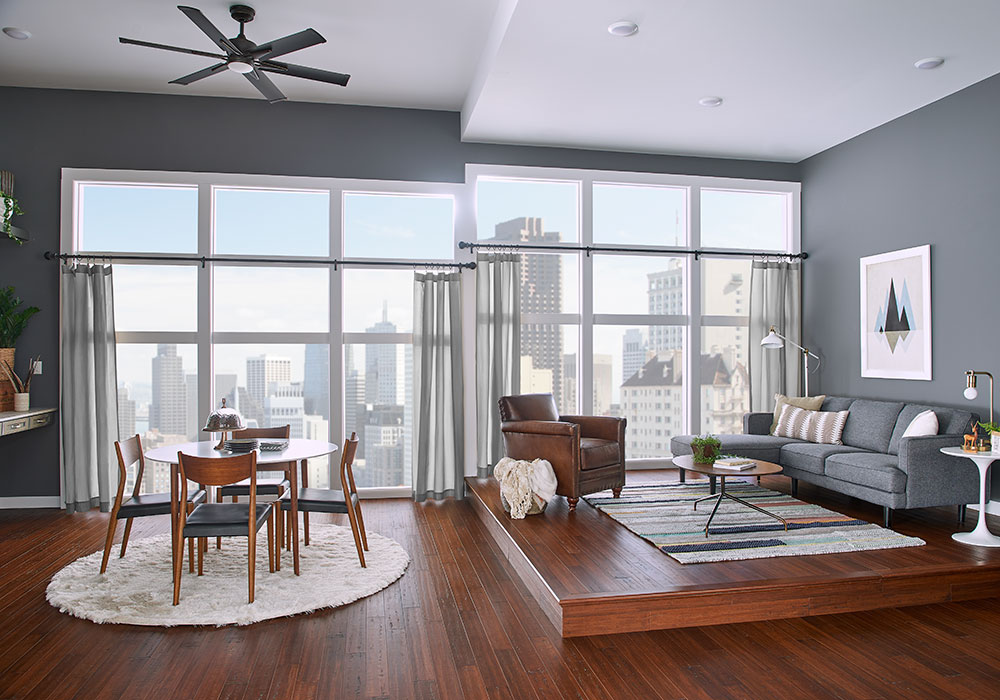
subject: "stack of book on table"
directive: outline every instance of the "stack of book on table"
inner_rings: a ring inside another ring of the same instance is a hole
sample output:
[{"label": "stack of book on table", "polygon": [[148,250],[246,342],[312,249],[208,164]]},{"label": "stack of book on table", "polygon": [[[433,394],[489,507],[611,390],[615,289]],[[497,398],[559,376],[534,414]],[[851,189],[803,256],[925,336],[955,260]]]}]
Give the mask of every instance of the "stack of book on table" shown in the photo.
[{"label": "stack of book on table", "polygon": [[721,457],[713,462],[713,467],[735,471],[742,471],[751,469],[757,464],[752,460],[739,457]]}]

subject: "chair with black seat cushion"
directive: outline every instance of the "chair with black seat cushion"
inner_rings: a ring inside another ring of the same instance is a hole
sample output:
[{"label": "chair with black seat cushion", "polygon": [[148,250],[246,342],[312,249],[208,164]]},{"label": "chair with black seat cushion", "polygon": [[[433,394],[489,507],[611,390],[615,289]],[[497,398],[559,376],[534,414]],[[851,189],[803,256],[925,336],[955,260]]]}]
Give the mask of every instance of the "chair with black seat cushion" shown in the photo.
[{"label": "chair with black seat cushion", "polygon": [[[357,434],[352,432],[351,437],[345,442],[340,466],[341,490],[310,488],[299,488],[296,507],[307,516],[309,512],[336,513],[347,513],[351,527],[361,566],[366,567],[364,553],[368,548],[363,519],[352,468],[359,441]],[[291,494],[285,494],[279,499],[280,507],[284,512],[291,512]],[[278,543],[282,541],[283,518],[278,516]],[[280,571],[280,557],[281,549],[279,545],[276,557],[276,568]]]},{"label": "chair with black seat cushion", "polygon": [[[116,496],[111,510],[103,557],[100,570],[101,575],[106,572],[110,552],[118,520],[126,520],[119,558],[124,558],[131,530],[133,518],[157,515],[169,515],[171,511],[170,493],[140,493],[145,469],[143,450],[139,434],[122,441],[115,441],[115,448],[117,456],[119,476]],[[135,483],[131,496],[126,499],[124,494],[127,478],[127,469],[137,463]],[[186,511],[206,500],[206,491],[200,487],[187,500]],[[190,556],[192,568],[194,559],[193,550]]]},{"label": "chair with black seat cushion", "polygon": [[[233,432],[232,437],[236,439],[262,438],[267,439],[289,439],[290,433],[290,425],[265,428],[249,428]],[[257,495],[279,497],[290,489],[290,483],[286,476],[257,478]],[[216,490],[216,501],[219,503],[223,502],[223,497],[231,495],[233,504],[238,502],[238,497],[249,495],[249,479],[239,483],[223,487]],[[217,538],[216,547],[221,549],[221,538]],[[276,469],[285,467],[283,465],[275,465]]]},{"label": "chair with black seat cushion", "polygon": [[506,456],[514,459],[531,461],[540,457],[551,463],[557,479],[557,494],[566,496],[570,512],[574,511],[580,496],[611,489],[614,497],[618,498],[625,483],[625,441],[626,419],[616,417],[560,415],[552,394],[527,394],[499,398],[499,409]]},{"label": "chair with black seat cushion", "polygon": [[[257,452],[253,452],[224,458],[191,456],[178,453],[180,484],[177,506],[179,514],[178,534],[173,557],[174,606],[179,603],[183,549],[183,539],[198,539],[198,575],[203,574],[203,555],[208,537],[248,537],[248,569],[249,603],[254,603],[257,532],[266,522],[269,565],[269,571],[274,572],[273,515],[276,511],[271,503],[258,504],[256,486]],[[189,479],[209,486],[225,486],[245,479],[249,481],[249,503],[201,503],[188,514],[178,506],[187,498],[187,483]]]}]

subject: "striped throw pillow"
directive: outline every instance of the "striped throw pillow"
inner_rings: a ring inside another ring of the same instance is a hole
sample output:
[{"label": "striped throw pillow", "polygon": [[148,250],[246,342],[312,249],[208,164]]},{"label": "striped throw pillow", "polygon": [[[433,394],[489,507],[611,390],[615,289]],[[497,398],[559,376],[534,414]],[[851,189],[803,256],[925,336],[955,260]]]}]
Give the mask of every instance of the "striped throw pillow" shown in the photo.
[{"label": "striped throw pillow", "polygon": [[799,408],[785,404],[782,409],[778,422],[772,434],[776,436],[793,438],[821,444],[842,444],[842,434],[849,412],[845,411],[833,412],[815,411]]}]

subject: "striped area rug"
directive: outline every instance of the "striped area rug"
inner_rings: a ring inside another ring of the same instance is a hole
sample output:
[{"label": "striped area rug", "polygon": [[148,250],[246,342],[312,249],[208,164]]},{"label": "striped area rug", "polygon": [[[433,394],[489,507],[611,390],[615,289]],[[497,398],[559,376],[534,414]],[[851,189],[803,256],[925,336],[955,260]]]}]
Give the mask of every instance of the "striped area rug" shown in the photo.
[{"label": "striped area rug", "polygon": [[759,486],[755,483],[727,482],[727,491],[787,520],[788,532],[779,521],[728,499],[724,500],[714,518],[707,539],[704,533],[705,524],[715,503],[707,500],[693,509],[693,501],[709,494],[708,480],[704,482],[635,485],[624,488],[618,500],[608,491],[585,497],[586,501],[683,564],[861,551],[918,546],[926,544],[922,539],[902,535],[866,521],[858,520]]}]

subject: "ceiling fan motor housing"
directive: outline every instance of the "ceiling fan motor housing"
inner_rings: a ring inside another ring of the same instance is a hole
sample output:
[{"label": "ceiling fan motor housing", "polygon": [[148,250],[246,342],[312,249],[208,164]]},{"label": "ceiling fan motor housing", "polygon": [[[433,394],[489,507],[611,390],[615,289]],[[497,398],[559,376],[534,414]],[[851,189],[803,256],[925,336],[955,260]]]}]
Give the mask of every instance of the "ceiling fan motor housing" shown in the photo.
[{"label": "ceiling fan motor housing", "polygon": [[232,18],[241,24],[251,22],[255,16],[255,10],[249,6],[240,4],[236,4],[229,7]]}]

